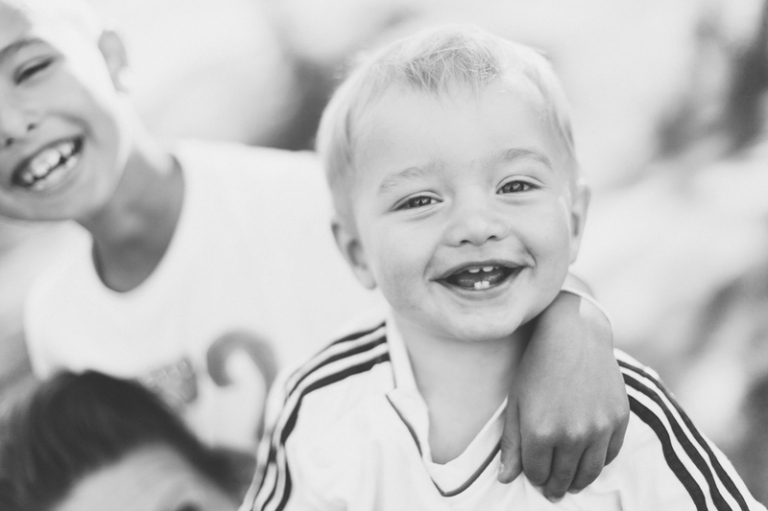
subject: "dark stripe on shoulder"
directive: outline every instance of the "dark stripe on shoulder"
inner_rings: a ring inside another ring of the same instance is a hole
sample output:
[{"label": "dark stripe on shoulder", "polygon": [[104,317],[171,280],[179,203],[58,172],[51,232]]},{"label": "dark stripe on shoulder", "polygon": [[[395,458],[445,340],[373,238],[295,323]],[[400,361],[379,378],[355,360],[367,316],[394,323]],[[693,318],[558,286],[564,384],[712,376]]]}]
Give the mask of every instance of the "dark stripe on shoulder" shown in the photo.
[{"label": "dark stripe on shoulder", "polygon": [[705,479],[709,487],[709,492],[714,502],[717,509],[721,511],[730,511],[730,506],[726,503],[717,486],[712,473],[704,459],[685,433],[676,419],[672,415],[669,409],[658,395],[646,386],[629,376],[625,375],[625,383],[629,386],[640,392],[653,401],[661,408],[662,412],[666,417],[669,423],[673,433],[685,452],[687,456],[694,464]]},{"label": "dark stripe on shoulder", "polygon": [[[286,388],[285,395],[287,399],[306,378],[313,373],[323,367],[338,360],[361,353],[378,345],[386,341],[385,332],[383,328],[386,325],[382,322],[375,327],[350,334],[338,340],[333,342],[324,348],[308,361],[295,371],[287,381],[290,383],[299,372],[306,371],[290,388]],[[351,343],[375,332],[380,329],[382,329],[382,335],[361,346],[353,347],[330,356],[331,349],[345,343]]]},{"label": "dark stripe on shoulder", "polygon": [[350,348],[349,350],[330,356],[326,359],[320,362],[308,372],[297,380],[288,393],[288,396],[294,392],[306,378],[310,376],[320,369],[332,363],[370,350],[386,342],[386,338],[383,332],[382,336],[374,339],[362,345]]},{"label": "dark stripe on shoulder", "polygon": [[633,397],[629,395],[630,410],[634,413],[653,430],[662,445],[662,451],[667,464],[686,489],[690,496],[696,507],[697,511],[707,511],[706,501],[702,490],[684,466],[675,452],[672,446],[669,434],[662,422],[654,413],[638,401]]},{"label": "dark stripe on shoulder", "polygon": [[[268,497],[264,502],[262,509],[266,507],[272,500],[278,485],[278,476],[280,471],[277,467],[277,454],[279,449],[283,449],[283,444],[295,426],[301,402],[306,395],[315,390],[342,380],[346,378],[369,370],[379,363],[389,361],[389,354],[386,352],[372,359],[340,368],[338,372],[330,374],[302,390],[294,406],[290,409],[284,408],[276,420],[268,437],[263,440],[270,442],[265,472],[254,497],[254,505],[262,491],[266,491],[264,486],[269,470],[278,471]],[[299,368],[294,374],[303,370],[307,371],[292,387],[285,395],[284,404],[294,395],[301,383],[314,374],[320,369],[332,363],[372,350],[386,342],[385,330],[381,328],[386,324],[381,322],[376,327],[351,334],[333,343],[322,350],[312,359],[307,364],[315,362],[315,366],[308,369],[306,364]],[[326,359],[321,358],[332,346],[347,342],[353,342],[373,333],[382,329],[382,334],[359,346],[353,346],[348,350],[333,355]],[[286,485],[279,509],[283,507],[290,493],[290,476],[287,465],[285,469]],[[286,413],[290,413],[288,420],[279,435],[279,442],[275,442],[275,435],[282,418]]]},{"label": "dark stripe on shoulder", "polygon": [[[713,451],[709,443],[698,430],[674,397],[664,384],[641,367],[624,361],[619,361],[620,366],[641,376],[652,382],[656,388],[655,390],[662,393],[679,415],[686,427],[697,443],[706,453],[719,480],[738,504],[741,511],[749,511],[749,508],[743,496],[724,467]],[[712,480],[713,476],[705,461],[698,451],[689,443],[687,435],[685,435],[686,441],[684,445],[688,453],[688,446],[695,451],[696,457],[694,461],[711,486],[712,496],[718,509],[730,510],[731,506],[725,502],[717,487]],[[651,397],[652,390],[643,385],[647,392],[641,390],[660,405],[674,427],[680,428],[680,435],[676,429],[676,434],[679,439],[682,430],[677,422],[671,415],[658,396]]]},{"label": "dark stripe on shoulder", "polygon": [[351,333],[339,339],[332,342],[331,345],[335,345],[343,343],[348,341],[352,341],[368,335],[385,326],[386,321],[381,321],[373,327],[357,331],[358,332]]},{"label": "dark stripe on shoulder", "polygon": [[[293,408],[280,437],[280,442],[283,446],[295,426],[298,416],[302,400],[310,393],[323,387],[327,386],[355,375],[369,371],[378,364],[390,361],[389,353],[387,352],[361,364],[349,367],[344,370],[321,379],[313,383],[303,390],[294,408]],[[278,511],[282,511],[286,505],[292,489],[292,484],[289,467],[286,462],[285,473],[285,488],[280,503],[277,507]],[[271,500],[272,494],[267,501],[267,503]]]}]

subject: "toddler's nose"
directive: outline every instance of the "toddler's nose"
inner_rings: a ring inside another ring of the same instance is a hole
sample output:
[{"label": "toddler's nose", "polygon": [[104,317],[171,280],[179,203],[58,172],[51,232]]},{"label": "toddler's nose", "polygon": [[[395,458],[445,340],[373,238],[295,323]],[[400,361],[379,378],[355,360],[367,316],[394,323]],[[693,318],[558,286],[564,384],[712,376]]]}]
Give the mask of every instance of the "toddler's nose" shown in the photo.
[{"label": "toddler's nose", "polygon": [[446,232],[447,242],[451,245],[481,245],[489,241],[503,239],[509,232],[508,225],[501,213],[492,203],[492,199],[483,196],[464,200],[455,207],[451,223]]}]

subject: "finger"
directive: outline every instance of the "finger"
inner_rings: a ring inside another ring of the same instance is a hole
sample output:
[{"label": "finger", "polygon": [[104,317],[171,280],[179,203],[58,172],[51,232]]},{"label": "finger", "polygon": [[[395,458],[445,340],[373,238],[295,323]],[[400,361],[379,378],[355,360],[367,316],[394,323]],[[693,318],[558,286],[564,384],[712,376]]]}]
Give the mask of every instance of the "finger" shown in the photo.
[{"label": "finger", "polygon": [[609,441],[594,443],[586,449],[582,455],[575,474],[570,484],[568,491],[572,493],[577,493],[581,491],[597,479],[604,468]]},{"label": "finger", "polygon": [[610,464],[616,457],[619,453],[623,444],[624,439],[627,427],[628,427],[628,417],[619,429],[617,429],[611,439],[607,449],[605,460],[605,465]]},{"label": "finger", "polygon": [[551,473],[543,488],[543,492],[545,497],[551,500],[557,500],[563,497],[569,488],[578,468],[582,455],[582,451],[578,450],[557,448],[554,452],[551,468]]},{"label": "finger", "polygon": [[523,471],[530,482],[537,486],[543,486],[550,476],[553,458],[553,448],[554,444],[542,441],[530,442],[523,441],[521,446]]},{"label": "finger", "polygon": [[498,480],[503,483],[508,483],[514,480],[522,472],[521,449],[521,443],[518,408],[516,401],[509,399],[505,415],[505,422],[504,429],[501,440],[501,467],[498,476]]}]

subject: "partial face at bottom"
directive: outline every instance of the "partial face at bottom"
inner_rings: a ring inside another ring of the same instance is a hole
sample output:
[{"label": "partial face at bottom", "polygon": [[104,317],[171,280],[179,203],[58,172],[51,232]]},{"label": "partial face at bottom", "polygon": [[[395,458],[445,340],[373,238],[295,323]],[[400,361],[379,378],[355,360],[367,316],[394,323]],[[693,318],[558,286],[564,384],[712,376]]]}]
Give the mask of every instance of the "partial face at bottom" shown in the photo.
[{"label": "partial face at bottom", "polygon": [[572,171],[567,168],[565,155],[550,133],[534,93],[496,81],[477,94],[461,90],[438,97],[414,91],[395,90],[387,94],[366,117],[356,154],[352,204],[353,218],[336,238],[358,276],[367,286],[379,286],[405,329],[412,328],[440,337],[467,341],[502,340],[543,310],[555,298],[576,255],[586,208],[586,192],[573,194]]},{"label": "partial face at bottom", "polygon": [[65,500],[56,507],[54,511],[79,511],[88,510],[111,511],[233,511],[237,509],[236,503],[220,489],[202,476],[187,462],[168,446],[142,448],[126,456],[118,462],[100,469],[79,481]]}]

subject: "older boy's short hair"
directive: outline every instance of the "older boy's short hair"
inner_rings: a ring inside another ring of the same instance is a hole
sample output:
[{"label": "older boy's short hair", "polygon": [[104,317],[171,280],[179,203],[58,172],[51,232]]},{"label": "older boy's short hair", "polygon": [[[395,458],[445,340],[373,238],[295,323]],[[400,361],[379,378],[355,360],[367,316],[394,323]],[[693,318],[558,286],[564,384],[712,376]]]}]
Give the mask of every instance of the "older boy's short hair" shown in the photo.
[{"label": "older boy's short hair", "polygon": [[542,98],[544,111],[554,137],[564,150],[569,168],[576,174],[577,168],[569,111],[564,92],[548,60],[540,53],[526,46],[498,37],[476,28],[463,26],[449,26],[434,29],[400,40],[381,49],[354,70],[338,89],[324,111],[317,136],[317,149],[323,161],[337,212],[343,216],[349,213],[349,188],[355,165],[355,148],[365,115],[372,105],[394,86],[404,86],[414,90],[436,95],[446,93],[450,87],[460,85],[478,91],[496,80],[505,79],[514,84],[532,85]]},{"label": "older boy's short hair", "polygon": [[69,22],[85,36],[96,39],[100,36],[104,29],[102,21],[92,5],[85,0],[0,0],[0,4],[5,5],[31,15],[42,16],[60,23],[64,21]]},{"label": "older boy's short hair", "polygon": [[118,379],[93,371],[80,374],[63,372],[40,384],[6,416],[0,426],[0,509],[7,511],[47,511],[62,502],[80,480],[91,473],[117,462],[141,447],[166,446],[172,449],[202,476],[236,499],[241,496],[252,474],[252,465],[233,453],[204,446],[161,399],[136,382]]}]

